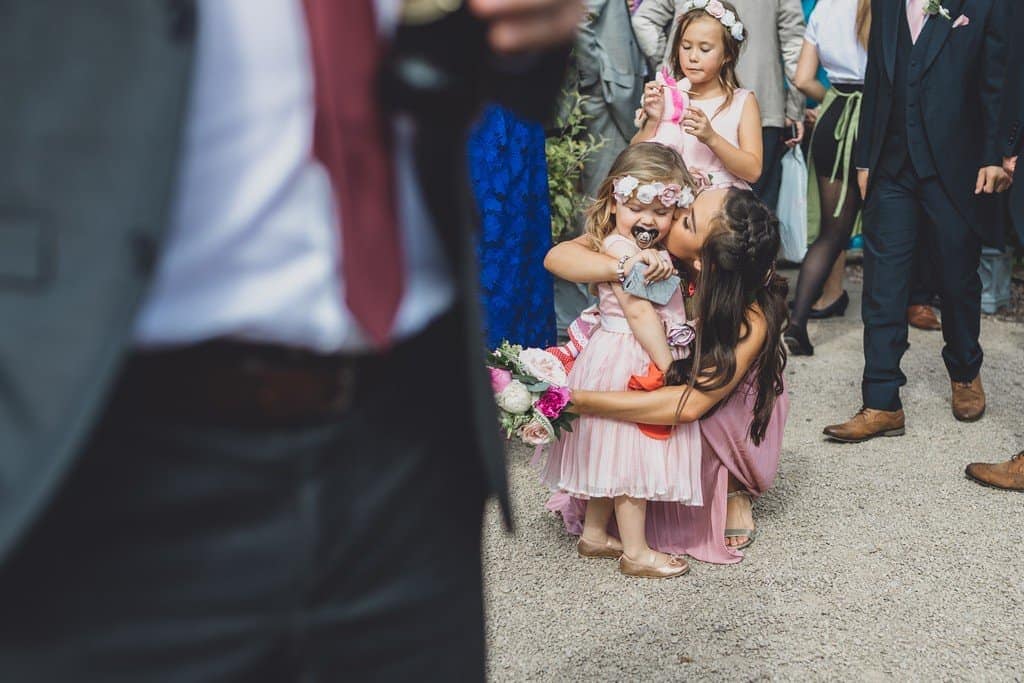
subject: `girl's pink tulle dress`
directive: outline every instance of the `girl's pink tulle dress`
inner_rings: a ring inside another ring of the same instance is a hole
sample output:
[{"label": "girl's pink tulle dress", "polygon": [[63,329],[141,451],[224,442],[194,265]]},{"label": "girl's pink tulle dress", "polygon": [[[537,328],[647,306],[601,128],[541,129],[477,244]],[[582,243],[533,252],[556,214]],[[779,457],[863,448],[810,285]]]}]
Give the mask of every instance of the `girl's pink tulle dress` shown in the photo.
[{"label": "girl's pink tulle dress", "polygon": [[[731,472],[743,488],[758,497],[771,487],[777,471],[785,425],[789,409],[789,398],[786,390],[776,400],[765,437],[757,446],[748,437],[756,395],[752,384],[753,376],[748,375],[714,413],[699,421],[703,444],[701,482],[703,507],[686,506],[668,502],[654,502],[647,506],[646,534],[649,546],[664,552],[688,555],[700,561],[723,564],[737,563],[743,559],[743,552],[727,548],[724,540],[728,479]],[[586,503],[557,492],[547,503],[547,508],[561,514],[568,532],[575,535],[582,533]],[[613,520],[609,530],[617,536]]]},{"label": "girl's pink tulle dress", "polygon": [[[582,415],[552,447],[546,461],[540,465],[541,479],[551,488],[580,503],[591,497],[613,497],[623,495],[641,499],[697,505],[702,504],[700,435],[698,424],[677,425],[667,440],[654,439],[643,435],[635,423]],[[569,386],[576,389],[604,391],[626,391],[631,374],[645,375],[651,360],[633,335],[611,286],[606,283],[598,285],[600,323],[569,373]],[[666,326],[687,322],[681,291],[677,291],[666,305],[655,307]],[[606,238],[606,246],[616,239],[629,242],[619,234]],[[673,350],[677,357],[683,357],[684,350]]]}]

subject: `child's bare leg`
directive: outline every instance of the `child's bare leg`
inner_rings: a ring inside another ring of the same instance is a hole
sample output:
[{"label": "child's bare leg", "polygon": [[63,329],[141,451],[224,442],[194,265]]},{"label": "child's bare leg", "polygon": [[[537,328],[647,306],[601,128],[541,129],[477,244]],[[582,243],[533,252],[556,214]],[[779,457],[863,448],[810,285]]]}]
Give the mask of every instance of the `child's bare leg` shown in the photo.
[{"label": "child's bare leg", "polygon": [[647,501],[626,496],[615,497],[614,506],[615,516],[622,539],[624,555],[630,560],[654,566],[660,566],[670,561],[670,556],[652,549],[648,545],[645,534]]},{"label": "child's bare leg", "polygon": [[621,551],[621,544],[606,531],[614,510],[613,498],[592,498],[588,500],[587,505],[582,536],[586,541],[602,545],[608,544],[613,548]]}]

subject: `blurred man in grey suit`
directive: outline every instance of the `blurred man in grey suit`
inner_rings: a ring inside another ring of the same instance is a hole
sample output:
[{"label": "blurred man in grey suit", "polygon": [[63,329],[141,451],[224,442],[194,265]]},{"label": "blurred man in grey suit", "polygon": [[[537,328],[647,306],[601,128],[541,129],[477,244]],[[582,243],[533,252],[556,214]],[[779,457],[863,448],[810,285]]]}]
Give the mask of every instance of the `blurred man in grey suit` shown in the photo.
[{"label": "blurred man in grey suit", "polygon": [[[588,131],[604,144],[586,162],[581,174],[582,191],[588,197],[593,197],[616,157],[625,148],[636,131],[634,114],[641,101],[646,65],[630,21],[629,9],[625,0],[586,0],[586,11],[575,46],[579,93],[585,98],[582,105]],[[555,304],[558,333],[564,336],[566,328],[592,300],[586,287],[555,278]],[[571,239],[576,233],[565,236]]]},{"label": "blurred man in grey suit", "polygon": [[0,165],[0,567],[0,678],[6,681],[190,681],[484,680],[484,644],[479,547],[483,500],[494,493],[506,504],[504,465],[479,335],[471,222],[465,220],[464,131],[481,97],[493,94],[528,117],[549,111],[581,10],[575,0],[471,0],[469,7],[399,0],[117,0],[77,3],[1,1],[0,6]]}]

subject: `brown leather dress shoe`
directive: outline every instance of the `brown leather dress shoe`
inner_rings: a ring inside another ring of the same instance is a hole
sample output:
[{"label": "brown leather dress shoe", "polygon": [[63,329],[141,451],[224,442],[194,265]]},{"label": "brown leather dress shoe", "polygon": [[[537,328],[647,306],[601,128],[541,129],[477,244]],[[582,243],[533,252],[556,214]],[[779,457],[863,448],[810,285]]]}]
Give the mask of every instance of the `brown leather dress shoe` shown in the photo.
[{"label": "brown leather dress shoe", "polygon": [[909,325],[918,329],[932,331],[941,330],[941,324],[931,306],[919,304],[911,305],[907,308],[907,317]]},{"label": "brown leather dress shoe", "polygon": [[1024,451],[1020,451],[1008,461],[994,464],[984,463],[972,463],[967,466],[965,472],[968,477],[982,484],[1002,489],[1020,491],[1024,491]]},{"label": "brown leather dress shoe", "polygon": [[979,375],[969,382],[951,382],[952,390],[952,411],[955,418],[963,422],[972,422],[981,418],[985,412],[986,404],[986,399]]},{"label": "brown leather dress shoe", "polygon": [[832,440],[848,443],[857,443],[881,436],[899,436],[905,434],[905,417],[902,409],[894,411],[886,411],[867,408],[862,408],[856,415],[845,423],[827,426],[822,432]]}]

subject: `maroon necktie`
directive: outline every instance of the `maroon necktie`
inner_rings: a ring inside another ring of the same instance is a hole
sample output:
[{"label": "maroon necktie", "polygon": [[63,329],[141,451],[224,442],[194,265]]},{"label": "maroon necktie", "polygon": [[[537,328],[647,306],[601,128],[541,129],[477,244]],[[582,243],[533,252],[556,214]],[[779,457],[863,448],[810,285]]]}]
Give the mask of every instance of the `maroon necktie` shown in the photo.
[{"label": "maroon necktie", "polygon": [[374,0],[304,0],[313,60],[316,109],[312,152],[326,169],[331,180],[341,225],[342,263],[346,306],[376,346],[387,345],[402,294],[403,267],[396,206],[397,197],[389,121],[378,106],[377,74],[383,50],[374,14]]}]

